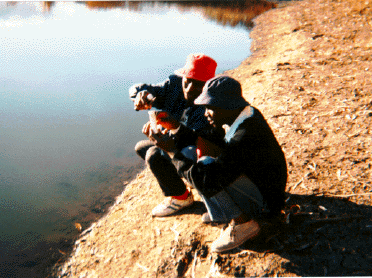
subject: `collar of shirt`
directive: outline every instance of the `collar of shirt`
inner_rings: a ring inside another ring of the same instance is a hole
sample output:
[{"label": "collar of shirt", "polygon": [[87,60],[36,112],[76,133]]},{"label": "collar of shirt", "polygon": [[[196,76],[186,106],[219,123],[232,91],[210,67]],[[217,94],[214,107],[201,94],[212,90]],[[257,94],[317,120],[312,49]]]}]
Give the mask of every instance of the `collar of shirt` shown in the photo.
[{"label": "collar of shirt", "polygon": [[254,110],[252,106],[248,106],[243,109],[243,110],[235,120],[231,126],[225,125],[225,126],[229,127],[226,129],[224,126],[224,128],[226,132],[225,138],[224,138],[227,143],[229,143],[236,131],[236,130],[241,123],[246,119],[252,116],[254,112]]}]

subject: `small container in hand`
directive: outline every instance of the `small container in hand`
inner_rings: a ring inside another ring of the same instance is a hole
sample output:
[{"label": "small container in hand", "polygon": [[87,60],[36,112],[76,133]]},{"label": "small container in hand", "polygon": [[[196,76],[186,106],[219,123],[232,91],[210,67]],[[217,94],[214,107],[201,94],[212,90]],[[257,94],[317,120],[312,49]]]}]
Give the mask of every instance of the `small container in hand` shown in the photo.
[{"label": "small container in hand", "polygon": [[154,133],[158,133],[160,130],[161,128],[162,127],[157,124],[157,116],[160,111],[148,111],[150,122],[151,128]]}]

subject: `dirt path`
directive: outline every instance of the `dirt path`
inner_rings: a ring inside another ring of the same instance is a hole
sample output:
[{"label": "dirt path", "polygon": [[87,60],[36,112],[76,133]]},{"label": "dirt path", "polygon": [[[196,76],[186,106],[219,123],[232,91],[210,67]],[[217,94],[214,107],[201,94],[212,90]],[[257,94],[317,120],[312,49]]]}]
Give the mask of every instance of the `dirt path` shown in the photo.
[{"label": "dirt path", "polygon": [[238,67],[226,73],[242,82],[245,98],[262,111],[273,129],[286,154],[289,174],[287,189],[287,206],[281,224],[264,226],[262,237],[224,255],[209,254],[208,247],[219,234],[222,227],[201,224],[200,217],[205,209],[199,198],[196,205],[175,216],[154,220],[150,215],[151,209],[162,199],[162,195],[150,172],[146,170],[133,181],[119,198],[106,217],[84,232],[74,246],[74,253],[59,269],[59,277],[178,277],[281,276],[355,276],[372,275],[372,219],[371,198],[372,192],[371,178],[372,65],[372,0],[361,1],[347,0],[307,0],[270,11],[258,17],[251,36],[254,40],[252,48],[253,55]]}]

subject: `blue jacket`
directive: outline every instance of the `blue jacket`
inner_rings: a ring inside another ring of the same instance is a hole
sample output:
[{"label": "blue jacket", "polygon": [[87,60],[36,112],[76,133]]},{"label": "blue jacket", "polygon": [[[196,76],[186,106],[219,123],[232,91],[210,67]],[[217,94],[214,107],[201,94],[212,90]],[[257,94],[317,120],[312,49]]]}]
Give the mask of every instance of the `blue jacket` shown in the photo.
[{"label": "blue jacket", "polygon": [[160,110],[167,112],[184,125],[192,130],[199,131],[210,125],[204,115],[205,109],[203,106],[192,105],[187,107],[182,87],[182,77],[176,75],[172,75],[163,82],[156,85],[140,84],[133,85],[129,90],[130,99],[135,99],[138,92],[146,90],[156,98],[152,106]]}]

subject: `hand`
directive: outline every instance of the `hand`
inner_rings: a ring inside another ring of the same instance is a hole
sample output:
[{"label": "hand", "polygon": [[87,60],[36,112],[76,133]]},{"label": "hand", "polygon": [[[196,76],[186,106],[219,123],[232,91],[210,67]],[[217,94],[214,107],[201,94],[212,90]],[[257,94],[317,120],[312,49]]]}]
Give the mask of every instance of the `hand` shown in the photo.
[{"label": "hand", "polygon": [[143,126],[142,131],[142,133],[146,135],[148,137],[149,137],[149,133],[151,128],[151,122],[149,121]]},{"label": "hand", "polygon": [[138,92],[135,99],[134,100],[134,108],[136,111],[143,110],[148,110],[152,108],[152,105],[156,98],[151,95],[148,91],[144,90],[145,91]]},{"label": "hand", "polygon": [[175,129],[177,129],[180,125],[181,124],[168,113],[166,112],[159,112],[157,115],[156,119],[156,123],[159,124],[166,129],[170,130]]},{"label": "hand", "polygon": [[173,138],[170,136],[170,132],[168,130],[164,130],[160,132],[155,133],[152,129],[150,129],[149,134],[149,139],[154,142],[156,146],[160,148],[169,153],[175,153],[176,151],[175,143]]}]

